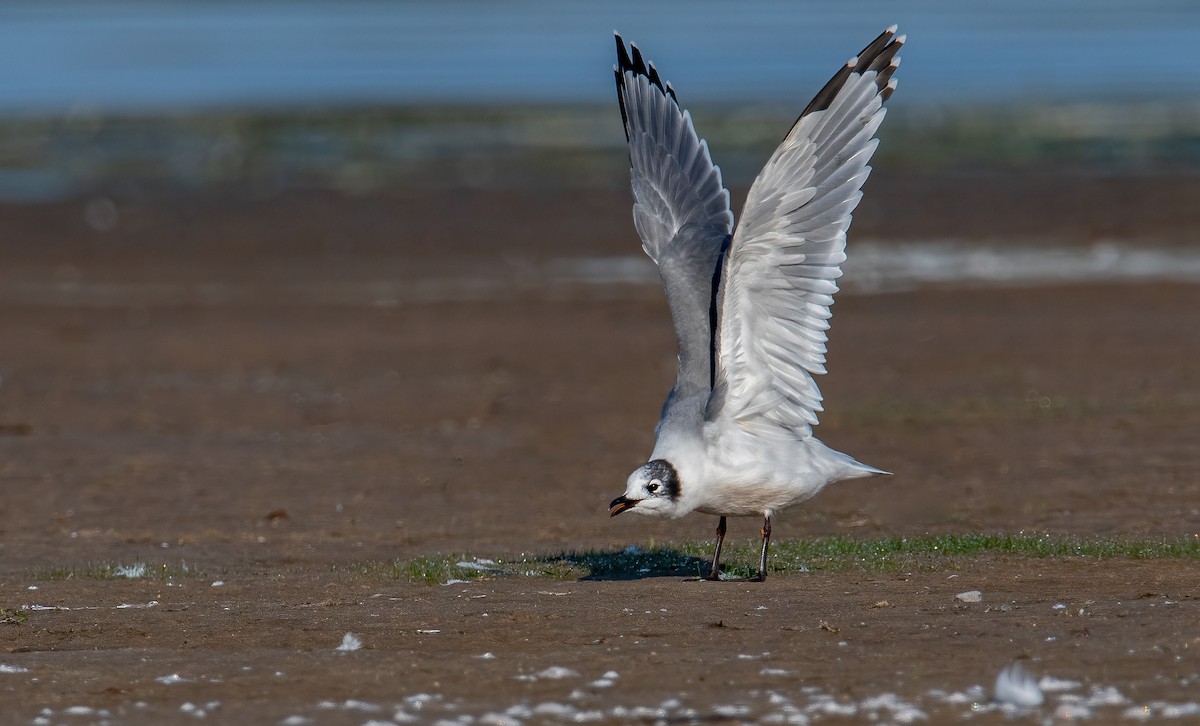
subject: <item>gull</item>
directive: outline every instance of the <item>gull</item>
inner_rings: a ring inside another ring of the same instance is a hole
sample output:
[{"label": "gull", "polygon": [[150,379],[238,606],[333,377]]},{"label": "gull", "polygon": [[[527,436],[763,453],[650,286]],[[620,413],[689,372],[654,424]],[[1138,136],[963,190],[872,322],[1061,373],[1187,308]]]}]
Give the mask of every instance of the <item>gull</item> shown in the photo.
[{"label": "gull", "polygon": [[626,511],[674,519],[694,511],[719,516],[714,557],[706,580],[721,580],[720,559],[728,516],[762,516],[758,581],[765,580],[772,519],[777,512],[810,499],[831,482],[887,473],[823,445],[813,434],[823,399],[813,376],[825,373],[826,333],[846,247],[846,233],[866,179],[886,101],[894,90],[897,53],[905,40],[892,25],[840,69],[806,107],[751,186],[737,228],[720,173],[672,88],[633,43],[629,51],[617,33],[616,87],[631,163],[634,223],[644,249],[659,268],[679,345],[678,376],[664,403],[650,460],[628,476],[625,493],[610,502],[611,517]]}]

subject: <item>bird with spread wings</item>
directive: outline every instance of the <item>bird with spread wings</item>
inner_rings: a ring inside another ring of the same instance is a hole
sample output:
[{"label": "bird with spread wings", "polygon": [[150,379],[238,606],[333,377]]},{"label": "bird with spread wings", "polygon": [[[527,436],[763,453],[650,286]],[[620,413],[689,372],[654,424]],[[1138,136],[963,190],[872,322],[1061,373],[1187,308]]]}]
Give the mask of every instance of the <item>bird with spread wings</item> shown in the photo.
[{"label": "bird with spread wings", "polygon": [[765,579],[772,518],[776,512],[809,499],[831,482],[885,473],[826,446],[812,434],[823,399],[813,376],[825,373],[826,334],[846,248],[846,233],[866,179],[886,101],[894,91],[898,52],[905,40],[892,26],[845,64],[808,104],[752,184],[736,228],[721,175],[673,89],[633,44],[630,50],[617,35],[616,89],[630,156],[634,223],[644,249],[659,268],[679,345],[679,372],[662,410],[651,459],[629,476],[625,493],[609,505],[612,517],[625,511],[674,518],[695,511],[719,516],[716,547],[708,579],[718,579],[727,516],[763,516],[762,543],[757,580]]}]

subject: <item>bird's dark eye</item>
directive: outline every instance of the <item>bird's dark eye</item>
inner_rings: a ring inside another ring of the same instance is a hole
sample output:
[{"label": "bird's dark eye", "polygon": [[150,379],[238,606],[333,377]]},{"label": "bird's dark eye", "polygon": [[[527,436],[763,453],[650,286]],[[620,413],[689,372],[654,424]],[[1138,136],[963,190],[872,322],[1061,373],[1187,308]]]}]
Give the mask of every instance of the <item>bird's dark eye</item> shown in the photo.
[{"label": "bird's dark eye", "polygon": [[657,480],[653,480],[647,484],[647,492],[653,493],[657,491],[661,486],[661,482]]}]

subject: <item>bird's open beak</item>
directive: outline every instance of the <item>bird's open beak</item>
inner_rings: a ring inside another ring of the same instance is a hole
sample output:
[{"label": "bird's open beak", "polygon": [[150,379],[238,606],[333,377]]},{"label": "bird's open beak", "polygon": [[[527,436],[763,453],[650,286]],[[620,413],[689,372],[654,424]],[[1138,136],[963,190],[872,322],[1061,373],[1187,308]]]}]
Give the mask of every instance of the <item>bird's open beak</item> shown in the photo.
[{"label": "bird's open beak", "polygon": [[610,516],[615,516],[625,511],[634,507],[640,500],[629,499],[623,495],[613,500],[610,504]]}]

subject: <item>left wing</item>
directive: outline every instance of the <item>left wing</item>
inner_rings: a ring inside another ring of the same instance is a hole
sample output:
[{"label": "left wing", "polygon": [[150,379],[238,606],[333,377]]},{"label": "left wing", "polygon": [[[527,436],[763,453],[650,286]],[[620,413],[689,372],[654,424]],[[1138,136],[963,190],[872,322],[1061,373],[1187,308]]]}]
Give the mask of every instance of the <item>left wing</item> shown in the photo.
[{"label": "left wing", "polygon": [[783,429],[799,435],[809,435],[821,408],[821,394],[813,376],[824,373],[827,323],[845,255],[846,232],[870,169],[868,162],[878,143],[873,137],[884,116],[883,104],[896,86],[891,77],[900,60],[895,56],[905,40],[892,26],[843,67],[813,99],[753,183],[724,264],[718,297],[718,332],[715,383],[706,414],[708,420],[727,417],[746,427]]},{"label": "left wing", "polygon": [[714,280],[719,256],[734,224],[727,191],[723,186],[719,169],[713,164],[706,143],[695,133],[689,113],[680,108],[673,87],[662,81],[654,65],[646,62],[635,44],[630,57],[620,36],[616,36],[618,65],[614,68],[618,98],[630,153],[634,221],[645,251],[659,267],[679,344],[679,372],[668,403],[710,390],[712,349],[711,314]]}]

